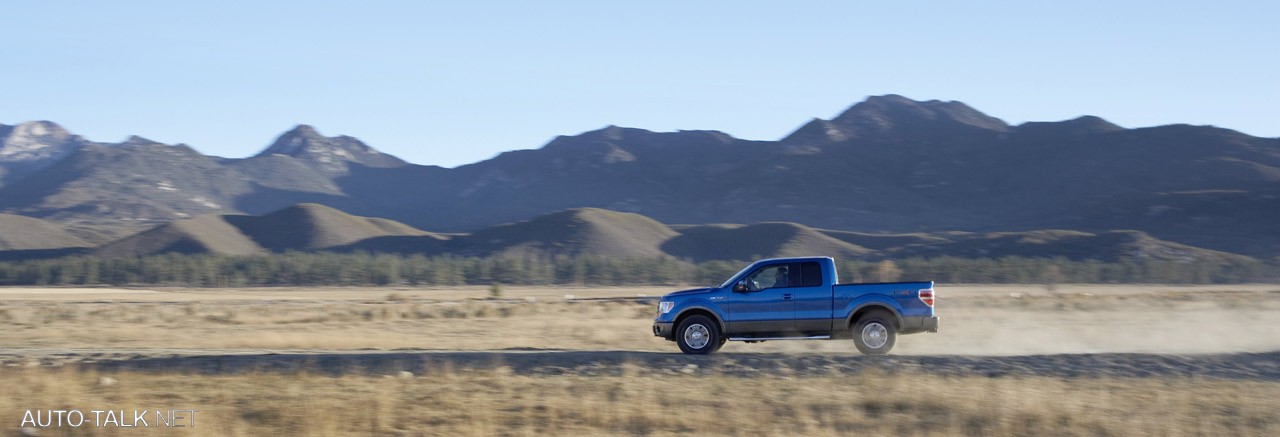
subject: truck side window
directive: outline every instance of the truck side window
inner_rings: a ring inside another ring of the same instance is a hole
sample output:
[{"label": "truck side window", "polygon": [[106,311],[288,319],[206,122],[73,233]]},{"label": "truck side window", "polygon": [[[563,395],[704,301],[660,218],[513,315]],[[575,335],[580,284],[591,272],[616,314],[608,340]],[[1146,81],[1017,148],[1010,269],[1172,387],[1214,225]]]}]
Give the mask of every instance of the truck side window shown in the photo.
[{"label": "truck side window", "polygon": [[787,264],[781,264],[762,268],[749,275],[745,280],[748,290],[753,291],[757,291],[769,288],[775,288],[788,287],[790,273]]},{"label": "truck side window", "polygon": [[822,272],[820,264],[816,262],[806,262],[800,264],[801,276],[800,286],[805,287],[821,286],[823,283]]},{"label": "truck side window", "polygon": [[775,272],[774,283],[772,288],[781,288],[788,287],[790,283],[790,279],[791,269],[788,268],[788,266],[782,266]]}]

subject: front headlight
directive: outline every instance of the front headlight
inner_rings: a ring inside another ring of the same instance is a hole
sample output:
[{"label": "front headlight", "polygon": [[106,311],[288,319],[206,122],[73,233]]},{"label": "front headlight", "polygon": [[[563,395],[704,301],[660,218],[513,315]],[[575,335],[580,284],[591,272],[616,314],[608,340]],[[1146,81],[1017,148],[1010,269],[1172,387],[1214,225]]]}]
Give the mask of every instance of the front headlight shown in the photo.
[{"label": "front headlight", "polygon": [[659,310],[659,314],[664,314],[668,313],[672,310],[674,306],[674,302],[670,301],[660,301],[658,306]]}]

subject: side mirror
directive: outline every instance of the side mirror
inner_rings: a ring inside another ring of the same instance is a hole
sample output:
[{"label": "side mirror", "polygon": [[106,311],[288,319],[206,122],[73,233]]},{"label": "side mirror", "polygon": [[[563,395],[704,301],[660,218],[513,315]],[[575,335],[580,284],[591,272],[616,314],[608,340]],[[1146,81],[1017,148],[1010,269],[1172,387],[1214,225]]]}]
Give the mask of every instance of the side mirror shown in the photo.
[{"label": "side mirror", "polygon": [[743,293],[748,291],[745,282],[740,281],[733,286],[732,291],[736,293]]}]

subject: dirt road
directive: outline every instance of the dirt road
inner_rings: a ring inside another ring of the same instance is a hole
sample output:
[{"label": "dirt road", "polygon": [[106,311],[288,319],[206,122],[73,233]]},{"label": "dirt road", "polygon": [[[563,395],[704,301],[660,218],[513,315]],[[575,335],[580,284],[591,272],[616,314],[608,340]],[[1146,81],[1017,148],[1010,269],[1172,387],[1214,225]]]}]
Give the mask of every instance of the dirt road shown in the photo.
[{"label": "dirt road", "polygon": [[195,355],[188,350],[116,351],[112,352],[30,350],[0,354],[0,362],[48,366],[78,366],[82,369],[103,372],[130,371],[157,371],[205,374],[279,373],[356,374],[397,374],[402,371],[420,374],[439,372],[499,371],[530,375],[572,374],[581,376],[618,375],[628,372],[639,374],[714,374],[744,377],[761,376],[810,376],[854,374],[870,370],[888,373],[913,373],[956,376],[1144,377],[1153,376],[1187,376],[1280,381],[1280,352],[1194,355],[1124,354],[1074,354],[1007,356],[867,356],[844,354],[800,353],[729,353],[706,356],[687,356],[672,352],[507,350],[503,351],[432,351],[346,352],[300,351],[264,354],[257,351],[235,350],[213,355]]},{"label": "dirt road", "polygon": [[860,357],[849,341],[772,341],[762,344],[729,343],[718,357],[683,357],[672,343],[649,336],[654,297],[664,289],[607,289],[513,288],[501,299],[489,299],[484,288],[434,289],[226,290],[0,289],[0,364],[7,366],[86,366],[103,370],[138,368],[204,372],[237,372],[245,370],[344,372],[425,372],[445,365],[464,369],[506,368],[526,374],[616,372],[629,367],[651,372],[722,372],[745,375],[761,372],[845,373],[871,368],[889,371],[913,370],[946,374],[1111,375],[1191,375],[1275,379],[1280,367],[1280,339],[1272,327],[1280,325],[1280,285],[1189,287],[1151,286],[1070,286],[1051,291],[1037,286],[939,286],[938,312],[944,317],[940,333],[901,336],[891,357]]}]

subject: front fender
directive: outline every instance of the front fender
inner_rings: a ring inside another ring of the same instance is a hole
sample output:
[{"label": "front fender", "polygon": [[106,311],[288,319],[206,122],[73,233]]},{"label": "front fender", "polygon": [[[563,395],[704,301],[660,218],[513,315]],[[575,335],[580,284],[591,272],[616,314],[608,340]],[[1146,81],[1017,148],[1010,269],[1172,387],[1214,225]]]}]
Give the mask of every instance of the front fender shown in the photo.
[{"label": "front fender", "polygon": [[659,316],[657,322],[673,322],[680,319],[680,317],[687,313],[700,310],[711,313],[723,333],[726,329],[724,313],[720,307],[710,300],[699,298],[677,303],[669,313]]}]

